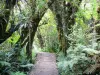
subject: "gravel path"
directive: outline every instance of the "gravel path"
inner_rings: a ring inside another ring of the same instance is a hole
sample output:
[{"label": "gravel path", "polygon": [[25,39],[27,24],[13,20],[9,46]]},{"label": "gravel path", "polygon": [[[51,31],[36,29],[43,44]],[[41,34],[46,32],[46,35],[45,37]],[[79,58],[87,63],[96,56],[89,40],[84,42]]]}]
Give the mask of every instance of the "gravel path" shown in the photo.
[{"label": "gravel path", "polygon": [[36,59],[35,67],[30,73],[30,75],[58,75],[58,72],[56,62],[56,57],[54,53],[53,53],[41,52],[43,53],[38,53]]}]

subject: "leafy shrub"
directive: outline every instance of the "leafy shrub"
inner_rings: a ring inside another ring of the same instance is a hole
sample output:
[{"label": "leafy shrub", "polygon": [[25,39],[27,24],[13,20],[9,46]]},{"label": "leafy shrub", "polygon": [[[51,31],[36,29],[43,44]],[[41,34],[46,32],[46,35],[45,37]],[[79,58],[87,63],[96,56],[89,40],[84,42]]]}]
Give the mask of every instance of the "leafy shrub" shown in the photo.
[{"label": "leafy shrub", "polygon": [[[33,68],[33,64],[30,64],[28,60],[25,59],[27,59],[25,53],[24,49],[23,48],[20,52],[20,54],[17,58],[17,60],[15,60],[15,56],[12,55],[16,55],[15,54],[14,50],[9,51],[5,52],[7,51],[0,51],[0,75],[26,75],[22,73],[20,73],[23,72],[27,74],[28,72],[31,68],[32,66]],[[22,71],[20,72],[16,72],[18,71]]]},{"label": "leafy shrub", "polygon": [[14,75],[27,75],[22,72],[18,72],[20,71],[16,72],[12,72],[9,74]]},{"label": "leafy shrub", "polygon": [[[89,41],[90,40],[86,37],[87,33],[86,35],[85,31],[81,30],[83,29],[77,25],[76,24],[73,28],[73,32],[66,38],[70,38],[68,39],[71,40],[70,46],[68,50],[67,51],[67,56],[63,56],[65,55],[63,53],[59,53],[58,60],[58,65],[59,71],[61,75],[67,75],[65,74],[72,75],[82,75],[83,73],[87,68],[95,63],[95,61],[91,59],[91,55],[92,56],[99,54],[100,54],[100,51],[94,50],[96,49],[94,48],[98,46]],[[95,43],[97,43],[96,41]],[[94,47],[92,47],[93,45]]]}]

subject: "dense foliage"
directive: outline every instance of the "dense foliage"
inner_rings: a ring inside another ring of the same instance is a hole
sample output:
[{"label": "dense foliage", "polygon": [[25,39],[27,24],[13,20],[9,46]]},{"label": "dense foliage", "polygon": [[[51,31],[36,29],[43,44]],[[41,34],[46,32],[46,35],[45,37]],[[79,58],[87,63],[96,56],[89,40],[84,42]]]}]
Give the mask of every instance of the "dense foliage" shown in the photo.
[{"label": "dense foliage", "polygon": [[27,75],[34,65],[36,53],[41,52],[52,52],[57,54],[57,62],[59,73],[61,75],[94,75],[98,74],[99,75],[100,67],[100,1],[98,0],[0,0],[0,75]]}]

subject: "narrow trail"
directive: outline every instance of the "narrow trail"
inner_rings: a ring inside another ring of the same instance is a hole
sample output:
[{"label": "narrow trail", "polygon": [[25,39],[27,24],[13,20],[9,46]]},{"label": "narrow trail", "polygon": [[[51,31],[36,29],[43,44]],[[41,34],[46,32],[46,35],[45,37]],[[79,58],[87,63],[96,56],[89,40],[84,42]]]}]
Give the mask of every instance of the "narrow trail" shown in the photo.
[{"label": "narrow trail", "polygon": [[30,75],[58,75],[57,65],[56,64],[56,55],[54,53],[40,52],[42,53],[38,53],[36,59],[36,61],[34,69],[32,69],[32,72],[31,70]]}]

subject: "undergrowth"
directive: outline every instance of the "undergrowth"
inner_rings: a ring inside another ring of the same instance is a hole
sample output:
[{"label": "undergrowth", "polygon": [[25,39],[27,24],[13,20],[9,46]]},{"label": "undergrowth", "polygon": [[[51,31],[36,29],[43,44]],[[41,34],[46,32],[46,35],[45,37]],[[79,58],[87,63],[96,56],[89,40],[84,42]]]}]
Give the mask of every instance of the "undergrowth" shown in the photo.
[{"label": "undergrowth", "polygon": [[[60,75],[83,75],[88,67],[96,63],[92,58],[93,57],[96,55],[98,55],[100,52],[100,51],[96,50],[97,46],[98,48],[98,44],[97,42],[91,42],[86,33],[82,28],[83,27],[78,27],[80,26],[76,25],[73,27],[73,31],[67,38],[71,41],[69,49],[67,51],[67,56],[63,56],[65,55],[63,53],[59,53],[58,56],[58,60],[57,58],[58,62],[58,66]],[[92,73],[92,69],[91,72],[89,68],[88,72]],[[93,44],[91,43],[95,43]],[[92,46],[94,45],[94,47]]]},{"label": "undergrowth", "polygon": [[20,53],[16,59],[16,55],[18,54],[15,54],[15,50],[14,49],[10,50],[5,51],[7,50],[0,50],[0,75],[27,75],[32,66],[34,66],[34,65],[30,63],[27,59],[25,52],[25,51],[24,47],[23,50],[22,48],[21,51],[19,47],[18,50],[20,50],[20,52]]}]

